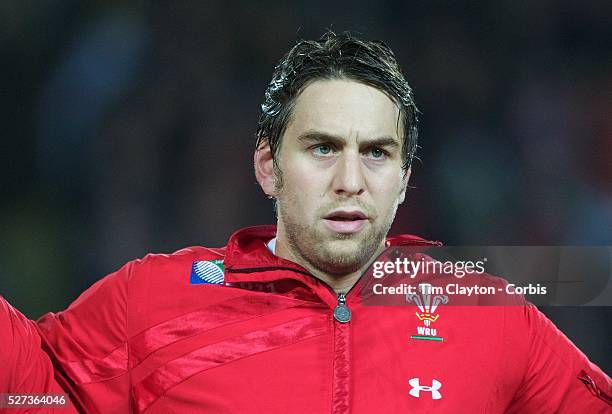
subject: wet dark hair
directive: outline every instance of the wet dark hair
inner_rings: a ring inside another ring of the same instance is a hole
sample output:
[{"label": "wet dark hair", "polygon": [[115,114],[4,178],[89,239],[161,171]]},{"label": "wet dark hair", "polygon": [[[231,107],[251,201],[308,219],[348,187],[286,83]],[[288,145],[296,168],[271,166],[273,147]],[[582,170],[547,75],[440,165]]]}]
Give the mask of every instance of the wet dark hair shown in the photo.
[{"label": "wet dark hair", "polygon": [[400,116],[398,120],[398,129],[402,121],[404,128],[404,137],[402,148],[403,168],[408,169],[411,165],[417,147],[418,129],[418,110],[414,102],[412,90],[405,78],[390,48],[381,41],[368,41],[358,38],[347,32],[337,34],[328,30],[316,41],[301,40],[284,56],[274,70],[272,79],[265,93],[265,100],[261,106],[262,112],[258,123],[256,135],[257,139],[256,147],[260,148],[265,142],[269,143],[274,160],[274,167],[280,172],[276,161],[282,137],[289,121],[297,97],[306,86],[317,80],[345,79],[352,80],[374,87],[384,92],[394,100],[400,109]]}]

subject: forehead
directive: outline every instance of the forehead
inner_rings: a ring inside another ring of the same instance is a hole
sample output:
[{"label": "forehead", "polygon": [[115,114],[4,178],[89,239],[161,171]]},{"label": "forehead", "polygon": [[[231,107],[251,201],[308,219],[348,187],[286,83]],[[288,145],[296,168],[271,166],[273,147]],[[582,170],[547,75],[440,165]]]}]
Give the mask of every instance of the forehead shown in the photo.
[{"label": "forehead", "polygon": [[296,136],[304,131],[313,130],[324,132],[331,135],[364,139],[385,136],[396,137],[399,141],[402,132],[398,130],[399,107],[389,96],[374,87],[350,80],[318,80],[308,85],[297,98],[286,131],[286,135]]}]

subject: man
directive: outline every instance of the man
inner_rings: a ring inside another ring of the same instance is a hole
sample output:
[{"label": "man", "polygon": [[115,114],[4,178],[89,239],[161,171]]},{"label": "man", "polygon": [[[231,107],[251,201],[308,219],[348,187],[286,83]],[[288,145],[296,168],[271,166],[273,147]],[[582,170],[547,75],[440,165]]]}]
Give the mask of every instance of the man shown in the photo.
[{"label": "man", "polygon": [[[37,323],[44,350],[54,363],[55,377],[80,411],[98,413],[144,412],[151,413],[253,413],[492,412],[604,412],[609,409],[610,379],[592,364],[534,307],[448,308],[438,326],[446,331],[446,341],[411,341],[404,330],[415,319],[414,308],[364,306],[357,294],[364,272],[387,246],[430,246],[438,244],[413,236],[386,237],[399,205],[404,199],[417,139],[417,111],[411,92],[391,51],[383,44],[329,32],[317,41],[300,41],[277,65],[263,104],[254,159],[256,177],[264,192],[275,200],[278,224],[237,230],[223,248],[192,247],[169,255],[151,255],[130,263],[93,285],[64,312],[44,315]],[[471,332],[476,324],[488,326],[486,336]]]}]

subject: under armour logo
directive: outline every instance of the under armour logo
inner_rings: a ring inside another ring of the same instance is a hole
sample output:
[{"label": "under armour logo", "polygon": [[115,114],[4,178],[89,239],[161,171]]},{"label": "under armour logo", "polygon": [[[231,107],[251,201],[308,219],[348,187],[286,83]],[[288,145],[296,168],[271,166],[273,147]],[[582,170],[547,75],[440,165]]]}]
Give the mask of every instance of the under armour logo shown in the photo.
[{"label": "under armour logo", "polygon": [[413,378],[408,381],[412,388],[409,393],[411,395],[417,398],[421,397],[420,396],[420,392],[423,391],[431,392],[432,399],[436,400],[442,398],[442,394],[438,391],[442,386],[441,382],[435,379],[433,379],[431,386],[420,386],[420,378]]}]

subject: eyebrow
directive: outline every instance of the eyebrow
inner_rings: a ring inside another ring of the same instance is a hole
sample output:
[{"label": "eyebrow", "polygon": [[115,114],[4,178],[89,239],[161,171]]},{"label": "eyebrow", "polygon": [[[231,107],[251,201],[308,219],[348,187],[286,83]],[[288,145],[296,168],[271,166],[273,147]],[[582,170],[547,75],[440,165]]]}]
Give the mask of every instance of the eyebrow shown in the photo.
[{"label": "eyebrow", "polygon": [[[338,145],[346,144],[346,140],[343,137],[326,133],[324,132],[314,130],[310,130],[300,135],[297,139],[304,144],[308,144],[322,142],[329,142]],[[397,139],[390,136],[382,136],[363,142],[361,146],[366,147],[378,146],[395,148],[401,146]]]}]

